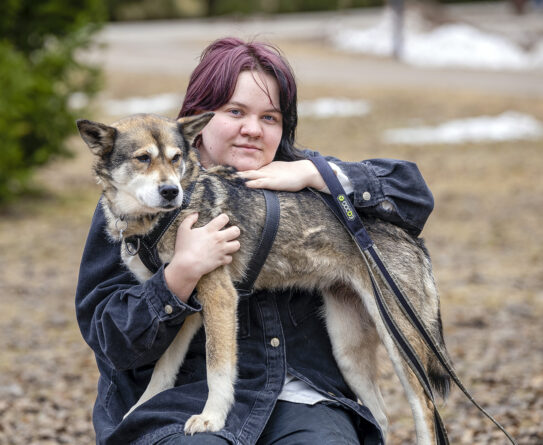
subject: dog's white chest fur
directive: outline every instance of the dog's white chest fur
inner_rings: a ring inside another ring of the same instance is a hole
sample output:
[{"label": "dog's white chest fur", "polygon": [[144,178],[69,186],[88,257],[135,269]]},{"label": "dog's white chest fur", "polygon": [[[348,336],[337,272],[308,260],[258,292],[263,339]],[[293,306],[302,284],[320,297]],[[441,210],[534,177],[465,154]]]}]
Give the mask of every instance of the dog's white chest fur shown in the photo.
[{"label": "dog's white chest fur", "polygon": [[[126,266],[135,276],[138,280],[142,283],[146,281],[152,277],[152,272],[145,266],[140,257],[139,254],[133,255],[128,253],[124,242],[121,251],[121,257],[123,261]],[[159,251],[159,257],[163,264],[168,263],[171,259],[174,253],[169,251],[165,252]]]},{"label": "dog's white chest fur", "polygon": [[127,252],[124,243],[123,246],[121,256],[124,263],[129,270],[135,275],[138,280],[142,283],[146,281],[151,278],[152,274],[150,270],[145,266],[141,260],[139,255],[132,255]]}]

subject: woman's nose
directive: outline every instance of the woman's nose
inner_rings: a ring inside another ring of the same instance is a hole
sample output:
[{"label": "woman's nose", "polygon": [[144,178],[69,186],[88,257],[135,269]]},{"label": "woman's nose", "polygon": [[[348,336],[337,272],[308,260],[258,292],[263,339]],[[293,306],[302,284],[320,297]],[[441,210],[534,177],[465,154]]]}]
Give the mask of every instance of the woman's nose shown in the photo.
[{"label": "woman's nose", "polygon": [[241,134],[252,138],[256,138],[262,136],[262,129],[261,124],[257,116],[247,116],[242,125],[241,130]]}]

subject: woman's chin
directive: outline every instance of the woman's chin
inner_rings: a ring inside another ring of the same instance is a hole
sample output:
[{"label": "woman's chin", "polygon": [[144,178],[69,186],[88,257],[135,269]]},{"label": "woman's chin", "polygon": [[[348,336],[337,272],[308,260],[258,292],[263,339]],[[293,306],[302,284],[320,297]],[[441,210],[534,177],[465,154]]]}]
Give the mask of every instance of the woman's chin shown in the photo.
[{"label": "woman's chin", "polygon": [[229,165],[235,168],[239,171],[256,170],[267,164],[264,161],[255,159],[234,159]]}]

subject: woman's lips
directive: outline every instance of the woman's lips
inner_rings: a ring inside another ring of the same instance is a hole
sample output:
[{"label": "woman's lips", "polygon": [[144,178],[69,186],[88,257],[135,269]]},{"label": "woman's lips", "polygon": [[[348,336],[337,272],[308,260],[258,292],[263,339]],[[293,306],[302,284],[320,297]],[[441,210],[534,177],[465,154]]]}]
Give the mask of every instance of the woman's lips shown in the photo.
[{"label": "woman's lips", "polygon": [[260,148],[256,146],[245,144],[235,144],[234,146],[241,149],[251,151],[256,151],[260,150]]}]

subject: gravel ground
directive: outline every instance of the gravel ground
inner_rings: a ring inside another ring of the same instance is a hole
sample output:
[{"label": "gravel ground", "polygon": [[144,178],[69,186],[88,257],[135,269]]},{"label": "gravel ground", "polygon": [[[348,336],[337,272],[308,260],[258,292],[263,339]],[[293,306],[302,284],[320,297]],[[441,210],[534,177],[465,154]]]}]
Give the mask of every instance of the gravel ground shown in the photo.
[{"label": "gravel ground", "polygon": [[[537,146],[533,144],[520,144],[528,156],[512,166],[519,145],[503,145],[490,151],[485,147],[471,147],[462,160],[444,147],[438,157],[432,148],[416,154],[408,148],[397,157],[416,158],[435,194],[437,207],[425,231],[440,289],[446,342],[459,374],[478,401],[500,420],[522,445],[543,444],[543,290],[540,211],[543,187],[538,179],[543,163]],[[4,210],[0,222],[0,278],[2,347],[0,353],[0,444],[89,444],[95,441],[91,424],[91,410],[95,395],[97,374],[92,354],[81,338],[75,320],[73,297],[79,260],[91,215],[98,193],[88,174],[89,160],[82,148],[81,154],[73,161],[53,166],[41,176],[48,189],[41,199],[26,200]],[[505,443],[499,432],[475,410],[457,389],[441,408],[453,444],[484,444]],[[390,415],[390,444],[412,444],[414,435],[410,412],[399,385],[383,353],[381,359],[383,388]],[[317,134],[321,121],[302,121],[302,134]],[[330,132],[339,135],[345,133],[342,119],[330,125]],[[500,186],[500,172],[513,169],[509,183]],[[481,164],[493,164],[493,169],[481,176]],[[470,184],[470,193],[466,193],[464,184]],[[505,213],[502,204],[509,203]]]},{"label": "gravel ground", "polygon": [[[302,120],[298,139],[305,145],[348,159],[391,157],[416,160],[436,197],[436,208],[424,232],[433,260],[440,291],[446,342],[458,372],[477,400],[502,422],[521,445],[543,444],[543,260],[541,212],[543,205],[543,157],[539,141],[422,148],[387,146],[378,139],[382,129],[407,125],[413,118],[431,123],[450,118],[499,113],[509,109],[526,112],[543,121],[543,109],[532,74],[476,74],[494,89],[481,88],[482,93],[471,83],[463,89],[439,84],[440,72],[416,71],[412,77],[433,78],[432,90],[404,82],[396,70],[386,74],[399,85],[368,81],[362,86],[355,81],[360,71],[351,71],[351,81],[344,83],[332,75],[314,77],[301,84],[303,99],[329,95],[365,98],[373,104],[372,113],[363,119]],[[70,142],[77,154],[73,160],[52,165],[38,176],[43,190],[39,197],[26,199],[0,211],[0,328],[3,336],[0,351],[0,444],[89,444],[95,442],[90,417],[96,391],[97,374],[93,356],[81,337],[74,317],[73,298],[79,261],[98,191],[90,176],[90,156],[77,138]],[[458,389],[440,408],[453,444],[506,444],[498,430],[472,407]],[[184,74],[137,72],[120,72],[108,67],[106,96],[113,97],[172,91]],[[390,444],[414,444],[410,411],[384,354],[382,358],[382,384],[390,415]],[[283,46],[295,66],[321,66],[321,73],[333,65],[325,60],[348,60],[328,48],[293,39]],[[371,59],[357,58],[358,65],[373,67]],[[506,83],[520,86],[501,91],[499,86]],[[379,61],[381,67],[392,62]],[[312,60],[311,65],[297,61]]]}]

